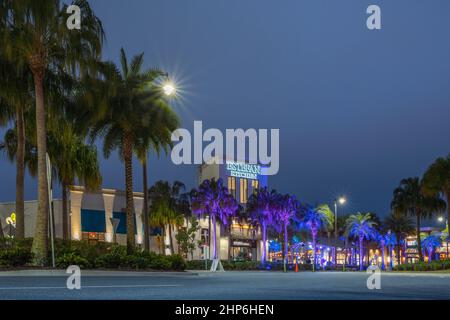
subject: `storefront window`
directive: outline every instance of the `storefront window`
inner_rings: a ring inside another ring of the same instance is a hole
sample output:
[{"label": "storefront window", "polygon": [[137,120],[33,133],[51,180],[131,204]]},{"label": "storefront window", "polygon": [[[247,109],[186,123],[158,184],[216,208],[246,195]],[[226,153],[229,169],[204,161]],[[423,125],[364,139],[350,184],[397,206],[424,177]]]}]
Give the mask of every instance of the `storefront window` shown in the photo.
[{"label": "storefront window", "polygon": [[244,204],[247,203],[248,193],[248,180],[243,178],[241,178],[240,181],[240,202]]},{"label": "storefront window", "polygon": [[228,189],[231,195],[235,198],[236,198],[236,178],[234,177],[228,177]]}]

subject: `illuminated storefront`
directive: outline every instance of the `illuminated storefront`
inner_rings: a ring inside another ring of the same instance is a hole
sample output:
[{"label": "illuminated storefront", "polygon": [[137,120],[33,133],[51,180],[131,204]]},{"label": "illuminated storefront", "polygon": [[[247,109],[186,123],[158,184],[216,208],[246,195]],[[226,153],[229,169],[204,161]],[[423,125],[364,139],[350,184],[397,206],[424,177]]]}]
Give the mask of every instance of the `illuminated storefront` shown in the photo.
[{"label": "illuminated storefront", "polygon": [[[244,208],[251,194],[255,192],[258,188],[267,187],[267,175],[264,175],[265,168],[257,164],[249,164],[244,162],[232,161],[223,161],[222,165],[218,163],[204,164],[199,167],[198,184],[207,179],[217,179],[221,178],[224,184],[239,203],[240,203]],[[218,250],[221,259],[228,259],[240,261],[247,260],[259,260],[261,256],[262,245],[261,242],[261,235],[258,229],[251,226],[247,223],[234,221],[229,227],[218,226],[218,230],[220,229],[218,236]]]}]

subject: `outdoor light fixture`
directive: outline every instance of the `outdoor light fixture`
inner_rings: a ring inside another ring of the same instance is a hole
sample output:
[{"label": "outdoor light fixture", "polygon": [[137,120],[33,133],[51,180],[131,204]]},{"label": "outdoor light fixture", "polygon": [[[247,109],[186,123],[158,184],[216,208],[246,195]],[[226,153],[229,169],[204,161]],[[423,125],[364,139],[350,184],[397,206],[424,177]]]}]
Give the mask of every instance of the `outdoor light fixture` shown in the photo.
[{"label": "outdoor light fixture", "polygon": [[166,82],[163,86],[163,91],[166,96],[171,96],[176,93],[176,89],[175,85],[171,82]]},{"label": "outdoor light fixture", "polygon": [[438,217],[438,221],[441,222],[445,221],[444,220],[444,218],[442,217]]},{"label": "outdoor light fixture", "polygon": [[344,197],[340,197],[338,201],[340,202],[338,203],[342,205],[345,204],[346,200]]}]

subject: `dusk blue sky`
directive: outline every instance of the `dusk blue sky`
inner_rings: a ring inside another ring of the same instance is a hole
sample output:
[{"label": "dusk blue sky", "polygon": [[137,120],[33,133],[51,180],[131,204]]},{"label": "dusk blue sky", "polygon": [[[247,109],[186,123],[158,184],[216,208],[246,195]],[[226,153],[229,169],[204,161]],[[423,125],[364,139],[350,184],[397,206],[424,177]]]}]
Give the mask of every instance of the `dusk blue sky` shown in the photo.
[{"label": "dusk blue sky", "polygon": [[[173,74],[183,88],[183,102],[176,105],[184,128],[192,129],[194,120],[202,120],[204,128],[280,128],[280,172],[269,179],[269,185],[281,192],[295,194],[300,200],[313,203],[332,202],[335,196],[345,194],[349,200],[343,212],[372,211],[383,216],[388,213],[392,192],[402,178],[421,175],[434,158],[450,154],[450,2],[446,0],[421,1],[417,0],[374,1],[356,0],[245,0],[95,0],[90,3],[103,22],[107,37],[104,58],[118,61],[119,49],[123,46],[129,56],[145,51],[146,66],[158,66]],[[168,156],[149,160],[149,177],[151,183],[159,179],[184,181],[188,187],[194,187],[196,180],[196,166],[174,166]],[[124,188],[123,167],[115,153],[109,160],[100,160],[105,188]],[[15,196],[15,168],[2,154],[0,162],[2,181],[0,185],[0,201],[13,201]],[[371,31],[366,28],[366,8],[371,4],[380,5],[382,12],[382,30]],[[26,199],[35,199],[37,180],[26,179]],[[141,168],[135,161],[134,185],[136,190],[142,190]]]}]

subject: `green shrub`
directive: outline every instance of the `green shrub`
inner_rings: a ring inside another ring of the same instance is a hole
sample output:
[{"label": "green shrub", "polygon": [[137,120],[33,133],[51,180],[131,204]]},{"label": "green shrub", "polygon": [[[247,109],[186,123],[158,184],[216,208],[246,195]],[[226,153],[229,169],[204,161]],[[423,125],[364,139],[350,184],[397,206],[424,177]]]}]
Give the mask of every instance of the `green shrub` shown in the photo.
[{"label": "green shrub", "polygon": [[14,267],[23,266],[31,262],[32,256],[30,249],[17,246],[18,247],[9,248],[5,250],[0,250],[0,266],[7,267]]},{"label": "green shrub", "polygon": [[170,269],[172,270],[181,271],[186,269],[187,265],[185,261],[181,255],[175,254],[177,255],[171,255],[169,259],[171,264]]},{"label": "green shrub", "polygon": [[113,246],[110,251],[110,252],[103,254],[96,258],[94,263],[95,267],[100,268],[117,268],[126,267],[127,265],[127,259],[126,248],[121,246]]},{"label": "green shrub", "polygon": [[68,266],[72,265],[76,265],[80,267],[81,268],[89,268],[90,264],[88,260],[74,252],[70,252],[62,255],[56,258],[56,265],[58,268],[62,268],[66,269]]}]

